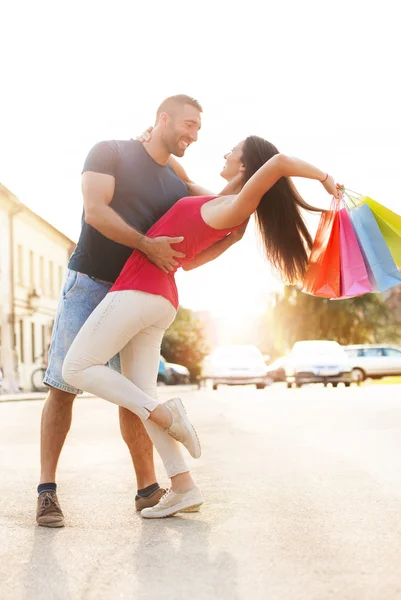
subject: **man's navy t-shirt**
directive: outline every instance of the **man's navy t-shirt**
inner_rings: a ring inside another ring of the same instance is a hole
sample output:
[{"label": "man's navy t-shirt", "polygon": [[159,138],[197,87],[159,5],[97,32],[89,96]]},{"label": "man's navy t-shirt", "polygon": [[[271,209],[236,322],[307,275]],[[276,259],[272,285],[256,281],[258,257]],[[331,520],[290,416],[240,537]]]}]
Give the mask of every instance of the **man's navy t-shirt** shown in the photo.
[{"label": "man's navy t-shirt", "polygon": [[[99,142],[91,150],[85,162],[83,170],[112,175],[115,179],[115,191],[109,206],[129,224],[143,234],[180,199],[187,195],[187,187],[175,174],[170,165],[163,166],[154,161],[139,141],[116,141]],[[86,222],[84,211],[82,219],[82,229],[78,243],[69,261],[69,268],[112,283],[116,280],[126,261],[133,250],[107,238]]]}]

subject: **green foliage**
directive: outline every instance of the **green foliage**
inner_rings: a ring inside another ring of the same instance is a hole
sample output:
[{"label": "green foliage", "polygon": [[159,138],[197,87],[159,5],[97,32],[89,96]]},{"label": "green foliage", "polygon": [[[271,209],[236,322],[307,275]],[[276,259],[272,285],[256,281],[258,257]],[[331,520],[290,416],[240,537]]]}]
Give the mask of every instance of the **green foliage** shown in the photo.
[{"label": "green foliage", "polygon": [[306,295],[294,287],[287,287],[283,296],[278,298],[270,316],[270,324],[274,332],[275,348],[281,353],[291,348],[296,341],[310,339],[326,339],[335,340],[342,344],[349,344],[383,342],[398,342],[401,337],[401,322],[395,319],[392,307],[379,294],[368,294],[360,297],[342,300],[329,300]]},{"label": "green foliage", "polygon": [[191,379],[195,380],[196,376],[200,374],[202,361],[209,351],[205,338],[203,323],[195,317],[191,310],[180,307],[174,322],[166,332],[162,344],[162,354],[167,361],[183,365],[187,367],[191,374]]}]

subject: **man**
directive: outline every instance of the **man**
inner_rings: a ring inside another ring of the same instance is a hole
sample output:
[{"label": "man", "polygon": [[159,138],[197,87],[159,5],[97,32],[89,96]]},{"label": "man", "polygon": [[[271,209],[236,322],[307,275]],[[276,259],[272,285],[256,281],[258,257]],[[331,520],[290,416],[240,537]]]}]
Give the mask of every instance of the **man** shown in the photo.
[{"label": "man", "polygon": [[[202,108],[196,100],[184,95],[177,95],[166,99],[159,107],[151,139],[145,146],[136,140],[99,142],[90,152],[85,163],[82,176],[84,208],[81,234],[76,248],[69,261],[68,270],[58,307],[49,355],[49,364],[44,380],[50,390],[43,409],[41,427],[41,475],[38,490],[37,521],[39,525],[50,527],[64,526],[64,517],[57,497],[56,470],[60,454],[71,424],[73,400],[80,391],[66,384],[61,377],[63,361],[73,340],[87,318],[105,296],[134,248],[140,250],[155,264],[164,271],[171,271],[176,264],[175,258],[185,256],[171,247],[184,239],[162,237],[154,239],[147,238],[145,233],[174,203],[184,196],[202,194],[204,190],[189,180],[183,170],[177,170],[184,181],[177,176],[168,162],[172,154],[182,157],[190,144],[196,141],[201,124]],[[137,511],[157,504],[164,492],[157,483],[153,459],[153,446],[139,418],[128,410],[120,407],[119,412],[121,433],[129,449],[136,474],[138,490],[135,500]],[[199,266],[221,254],[241,237],[243,231],[220,242],[204,253],[194,266]],[[119,369],[119,356],[110,361],[113,368]]]}]

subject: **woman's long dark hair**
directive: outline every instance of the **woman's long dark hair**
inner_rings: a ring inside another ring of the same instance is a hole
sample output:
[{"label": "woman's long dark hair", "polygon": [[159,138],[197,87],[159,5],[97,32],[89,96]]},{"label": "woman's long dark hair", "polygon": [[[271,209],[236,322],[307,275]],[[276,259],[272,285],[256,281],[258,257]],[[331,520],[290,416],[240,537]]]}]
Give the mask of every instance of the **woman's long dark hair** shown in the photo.
[{"label": "woman's long dark hair", "polygon": [[[290,179],[282,177],[262,198],[256,211],[256,221],[265,247],[267,258],[288,283],[296,283],[303,279],[306,269],[309,253],[313,242],[300,211],[300,208],[315,212],[321,212],[321,210],[306,203],[296,189]],[[245,167],[244,178],[246,183],[262,165],[279,152],[273,144],[257,136],[248,136],[245,141],[242,152],[242,162]]]}]

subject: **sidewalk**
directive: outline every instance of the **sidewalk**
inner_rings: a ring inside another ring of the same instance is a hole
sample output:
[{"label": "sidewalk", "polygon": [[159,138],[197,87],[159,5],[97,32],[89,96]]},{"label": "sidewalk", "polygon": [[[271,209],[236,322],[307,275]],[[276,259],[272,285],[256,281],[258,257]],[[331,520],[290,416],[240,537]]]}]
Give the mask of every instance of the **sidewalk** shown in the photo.
[{"label": "sidewalk", "polygon": [[[32,401],[30,400],[41,400],[45,399],[47,394],[47,390],[42,392],[27,392],[23,391],[14,394],[0,393],[0,403],[5,402]],[[79,397],[89,397],[93,395],[85,393]]]},{"label": "sidewalk", "polygon": [[[5,402],[10,402],[43,400],[47,397],[47,390],[40,392],[32,392],[24,391],[14,394],[0,393],[0,403]],[[180,394],[195,391],[199,388],[196,384],[190,384],[188,385],[164,386],[165,385],[158,386],[158,392],[161,397],[171,397]],[[95,397],[91,394],[85,392],[78,397],[80,398],[86,398]]]}]

